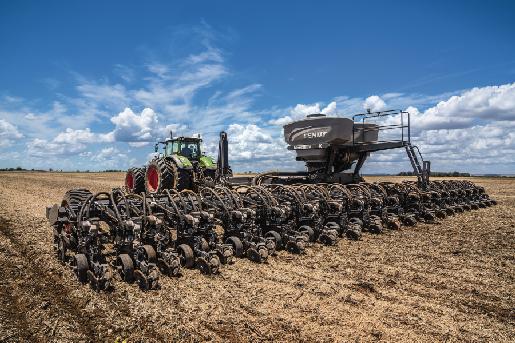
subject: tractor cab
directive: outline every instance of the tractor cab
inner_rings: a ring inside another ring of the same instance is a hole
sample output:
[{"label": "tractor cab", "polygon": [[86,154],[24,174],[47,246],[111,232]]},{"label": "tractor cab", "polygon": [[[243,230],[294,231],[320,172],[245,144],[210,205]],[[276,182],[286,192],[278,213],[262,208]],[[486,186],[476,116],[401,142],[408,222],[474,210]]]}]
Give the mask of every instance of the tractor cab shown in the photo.
[{"label": "tractor cab", "polygon": [[167,157],[175,155],[179,155],[184,157],[191,161],[198,161],[202,155],[201,148],[201,138],[183,137],[179,137],[177,138],[169,139],[165,141],[165,157]]}]

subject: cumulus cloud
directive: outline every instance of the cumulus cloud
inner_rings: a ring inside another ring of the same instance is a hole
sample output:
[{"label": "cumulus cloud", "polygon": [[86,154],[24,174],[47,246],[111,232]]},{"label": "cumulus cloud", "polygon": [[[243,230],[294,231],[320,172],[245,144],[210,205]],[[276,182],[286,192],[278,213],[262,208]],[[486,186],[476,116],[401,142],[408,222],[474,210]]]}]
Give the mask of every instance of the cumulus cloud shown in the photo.
[{"label": "cumulus cloud", "polygon": [[158,126],[157,114],[151,108],[146,108],[139,114],[135,114],[130,108],[126,108],[117,115],[111,118],[111,121],[115,126],[113,133],[115,140],[125,142],[148,142],[153,140],[153,134]]},{"label": "cumulus cloud", "polygon": [[128,142],[133,147],[141,147],[147,145],[147,144],[169,136],[171,131],[177,133],[177,130],[184,130],[185,126],[178,124],[168,124],[164,125],[160,123],[157,113],[152,108],[145,108],[138,114],[133,112],[131,108],[126,108],[117,115],[111,118],[111,122],[115,125],[114,131],[104,136],[109,139],[120,142]]},{"label": "cumulus cloud", "polygon": [[262,160],[273,159],[278,159],[286,154],[286,146],[280,137],[274,137],[272,133],[254,124],[243,125],[237,124],[232,124],[228,127],[227,132],[229,141],[230,157],[232,161]]},{"label": "cumulus cloud", "polygon": [[14,141],[19,139],[23,137],[23,136],[18,130],[18,128],[7,121],[2,119],[0,119],[0,147],[6,147],[11,146]]},{"label": "cumulus cloud", "polygon": [[[57,101],[49,102],[46,108],[38,108],[34,100],[0,96],[0,148],[9,146],[24,136],[28,153],[22,151],[20,156],[37,156],[42,161],[52,160],[72,166],[78,160],[108,167],[121,167],[120,156],[127,156],[122,147],[141,148],[134,149],[143,163],[147,158],[142,153],[152,151],[144,147],[169,135],[170,129],[176,134],[188,135],[194,132],[202,132],[209,153],[215,156],[218,131],[225,129],[229,135],[231,161],[234,170],[302,169],[302,164],[295,162],[294,154],[286,149],[280,126],[314,113],[348,117],[363,110],[408,109],[412,116],[412,136],[426,157],[433,160],[433,170],[441,170],[453,165],[476,170],[504,162],[504,168],[515,168],[512,156],[515,156],[515,83],[431,95],[393,92],[359,97],[341,96],[312,103],[294,103],[284,108],[260,108],[254,103],[265,87],[259,83],[243,84],[228,88],[225,80],[235,73],[228,69],[223,52],[212,45],[209,38],[203,37],[200,50],[169,62],[153,60],[141,69],[115,65],[116,82],[110,84],[108,76],[90,80],[77,76],[74,95],[56,94]],[[384,171],[383,166],[399,171],[398,163],[406,161],[402,150],[385,154],[373,154],[370,161],[375,170]],[[4,157],[10,148],[0,151]],[[136,82],[136,76],[144,82]]]},{"label": "cumulus cloud", "polygon": [[363,109],[367,110],[369,109],[373,112],[382,111],[386,109],[386,104],[380,96],[375,95],[374,95],[367,97],[363,104]]},{"label": "cumulus cloud", "polygon": [[459,95],[452,96],[447,100],[441,101],[435,106],[429,108],[422,113],[415,108],[410,108],[414,113],[416,119],[415,126],[424,129],[456,129],[465,128],[473,126],[478,119],[489,121],[510,120],[515,120],[515,83],[498,86],[491,86],[479,88],[474,88],[466,91]]},{"label": "cumulus cloud", "polygon": [[109,142],[113,142],[114,137],[112,133],[103,134],[101,133],[94,133],[88,128],[82,130],[80,129],[74,129],[68,128],[63,132],[60,133],[52,140],[56,143],[74,144],[79,143],[92,143]]},{"label": "cumulus cloud", "polygon": [[298,104],[289,111],[289,115],[275,119],[270,120],[269,124],[278,126],[282,126],[293,121],[301,119],[305,117],[310,114],[318,114],[320,113],[328,115],[336,115],[336,108],[337,104],[334,100],[322,109],[320,104],[318,103],[306,105],[307,104]]},{"label": "cumulus cloud", "polygon": [[28,142],[27,143],[27,151],[30,156],[43,158],[45,157],[56,156],[73,157],[73,155],[77,154],[84,151],[87,147],[86,145],[81,143],[77,144],[58,143],[53,141],[49,141],[44,139],[35,138]]},{"label": "cumulus cloud", "polygon": [[[30,156],[38,157],[59,156],[65,156],[84,153],[89,144],[110,143],[114,141],[113,134],[111,133],[94,133],[88,128],[82,130],[80,129],[75,130],[68,127],[65,131],[58,134],[51,140],[36,138],[27,142],[27,149]],[[86,155],[81,155],[81,157],[89,157]]]}]

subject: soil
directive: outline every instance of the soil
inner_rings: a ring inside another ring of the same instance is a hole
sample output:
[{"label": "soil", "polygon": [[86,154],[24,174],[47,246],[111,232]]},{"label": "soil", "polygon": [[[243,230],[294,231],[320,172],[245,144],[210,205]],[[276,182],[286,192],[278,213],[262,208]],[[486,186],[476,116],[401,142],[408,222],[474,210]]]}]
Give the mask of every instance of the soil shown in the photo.
[{"label": "soil", "polygon": [[[93,191],[107,190],[123,184],[124,173],[45,173],[11,172],[0,174],[0,342],[37,341],[110,341],[144,342],[160,341],[315,341],[319,342],[348,341],[428,341],[515,341],[515,178],[470,178],[484,187],[491,196],[499,201],[498,206],[457,215],[434,225],[423,224],[379,235],[365,234],[361,242],[342,240],[333,248],[316,244],[308,248],[306,254],[299,256],[281,252],[263,265],[241,259],[223,268],[220,275],[206,278],[197,270],[185,270],[180,278],[161,277],[161,290],[142,292],[136,286],[117,281],[113,293],[96,293],[86,285],[80,285],[71,270],[57,261],[52,249],[52,230],[45,217],[45,206],[59,202],[68,188],[85,187]],[[387,180],[401,181],[401,178],[369,177],[367,181]]]}]

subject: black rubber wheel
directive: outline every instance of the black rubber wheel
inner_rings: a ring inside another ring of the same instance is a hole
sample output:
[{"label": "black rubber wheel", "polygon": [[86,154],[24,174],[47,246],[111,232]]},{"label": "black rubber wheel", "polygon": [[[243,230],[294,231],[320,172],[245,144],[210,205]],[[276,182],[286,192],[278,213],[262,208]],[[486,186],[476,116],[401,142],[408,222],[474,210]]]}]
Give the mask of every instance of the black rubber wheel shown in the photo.
[{"label": "black rubber wheel", "polygon": [[187,189],[191,189],[191,170],[188,169],[178,168],[174,161],[169,158],[158,158],[151,161],[146,168],[145,175],[145,188],[148,193],[159,193],[166,189],[175,189],[179,190]]},{"label": "black rubber wheel", "polygon": [[300,227],[298,231],[302,234],[307,236],[309,242],[313,242],[315,239],[315,233],[313,229],[310,226],[304,225]]},{"label": "black rubber wheel", "polygon": [[231,236],[226,239],[226,244],[228,244],[232,245],[234,252],[234,256],[238,257],[242,257],[244,254],[243,244],[239,238],[235,236]]},{"label": "black rubber wheel", "polygon": [[75,188],[77,189],[72,189],[66,192],[63,198],[61,205],[66,207],[67,206],[77,215],[85,201],[93,194],[87,189],[81,188]]},{"label": "black rubber wheel", "polygon": [[206,252],[209,251],[209,245],[208,241],[204,238],[201,238],[200,248],[201,250]]},{"label": "black rubber wheel", "polygon": [[210,268],[211,274],[216,274],[219,272],[221,264],[219,257],[216,255],[211,255],[209,261]]},{"label": "black rubber wheel", "polygon": [[120,254],[117,259],[117,264],[120,268],[120,273],[124,282],[132,282],[134,279],[134,266],[133,262],[131,258],[128,254]]},{"label": "black rubber wheel", "polygon": [[351,224],[345,232],[346,237],[350,240],[354,240],[355,241],[360,240],[362,236],[362,230],[360,226],[355,224]]},{"label": "black rubber wheel", "polygon": [[85,254],[77,254],[74,256],[74,260],[73,264],[75,269],[75,273],[80,283],[86,283],[88,280],[87,273],[89,269],[89,264],[87,258]]},{"label": "black rubber wheel", "polygon": [[150,283],[147,277],[139,270],[135,270],[134,272],[134,276],[137,282],[137,283],[141,290],[146,291],[150,289]]},{"label": "black rubber wheel", "polygon": [[203,275],[210,275],[211,273],[211,268],[209,264],[205,258],[201,257],[200,256],[197,260],[197,267]]},{"label": "black rubber wheel", "polygon": [[125,186],[128,192],[133,193],[139,194],[145,191],[145,168],[129,168],[126,174],[125,181]]},{"label": "black rubber wheel", "polygon": [[175,185],[176,189],[180,191],[186,189],[192,189],[192,183],[191,170],[180,168],[179,168],[173,164],[173,166],[175,169],[175,176],[176,174]]},{"label": "black rubber wheel", "polygon": [[181,265],[186,268],[191,268],[193,267],[195,263],[194,254],[192,249],[189,245],[185,244],[182,244],[178,246],[177,250],[181,259]]},{"label": "black rubber wheel", "polygon": [[363,225],[363,221],[361,219],[354,217],[352,218],[350,218],[349,223],[356,224],[360,226],[361,227],[365,226]]},{"label": "black rubber wheel", "polygon": [[446,215],[445,211],[441,210],[437,210],[436,209],[435,214],[438,219],[445,219]]},{"label": "black rubber wheel", "polygon": [[246,254],[249,259],[254,262],[261,263],[265,261],[268,257],[268,250],[265,246],[261,245],[256,248],[255,247],[251,247],[247,250]]},{"label": "black rubber wheel", "polygon": [[175,188],[175,180],[174,169],[172,165],[170,164],[166,158],[158,158],[150,161],[146,168],[145,175],[145,189],[147,193],[157,193],[161,192],[166,189],[171,189]]},{"label": "black rubber wheel", "polygon": [[199,183],[205,187],[210,187],[212,188],[216,186],[216,169],[204,169],[202,170],[203,178]]},{"label": "black rubber wheel", "polygon": [[272,230],[266,233],[265,236],[266,237],[272,238],[275,242],[276,246],[276,250],[278,250],[282,248],[283,246],[281,235],[277,232]]},{"label": "black rubber wheel", "polygon": [[156,251],[155,250],[151,245],[145,245],[142,247],[145,253],[147,261],[150,263],[157,263]]},{"label": "black rubber wheel", "polygon": [[326,227],[333,230],[340,231],[340,225],[333,221],[326,223]]},{"label": "black rubber wheel", "polygon": [[319,241],[323,244],[327,246],[331,246],[336,244],[337,240],[337,235],[333,232],[322,232],[319,237]]}]

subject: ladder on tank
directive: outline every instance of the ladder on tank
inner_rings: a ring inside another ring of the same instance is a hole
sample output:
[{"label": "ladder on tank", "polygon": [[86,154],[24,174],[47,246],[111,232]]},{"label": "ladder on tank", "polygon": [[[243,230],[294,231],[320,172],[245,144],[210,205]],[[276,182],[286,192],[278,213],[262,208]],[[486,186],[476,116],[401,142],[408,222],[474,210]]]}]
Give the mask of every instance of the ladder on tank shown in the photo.
[{"label": "ladder on tank", "polygon": [[417,145],[412,145],[410,142],[406,142],[405,147],[407,154],[409,158],[420,187],[423,189],[427,189],[429,183],[430,169],[430,161],[424,161],[424,160]]}]

